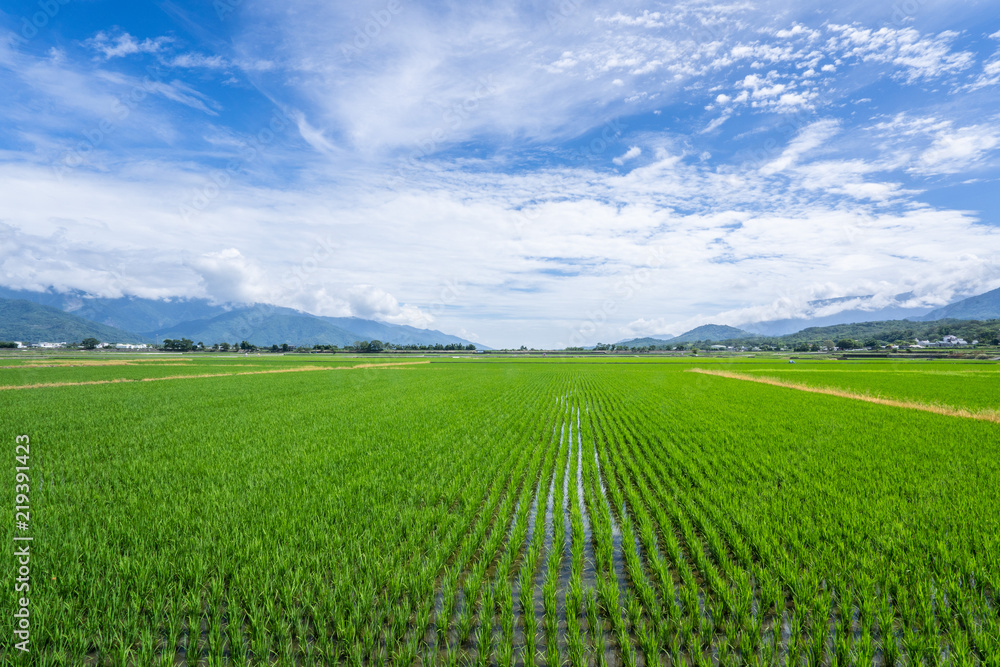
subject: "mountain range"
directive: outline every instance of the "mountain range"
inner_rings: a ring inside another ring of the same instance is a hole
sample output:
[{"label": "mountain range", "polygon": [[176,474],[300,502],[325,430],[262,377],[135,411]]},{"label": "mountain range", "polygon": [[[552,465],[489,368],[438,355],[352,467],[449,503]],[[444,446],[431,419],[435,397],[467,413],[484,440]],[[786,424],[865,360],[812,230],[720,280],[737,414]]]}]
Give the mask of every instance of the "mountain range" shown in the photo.
[{"label": "mountain range", "polygon": [[[1000,318],[1000,288],[983,294],[967,298],[929,312],[921,308],[919,314],[904,318],[888,316],[913,309],[890,308],[877,311],[847,310],[830,316],[807,319],[765,322],[747,325],[753,332],[729,326],[709,324],[698,327],[675,337],[667,335],[622,340],[617,344],[632,347],[645,347],[701,341],[706,342],[736,341],[742,339],[779,338],[791,343],[818,338],[833,338],[907,332],[907,338],[915,332],[927,332],[929,327],[913,325],[944,320],[964,321],[973,320],[983,321]],[[852,297],[811,302],[817,308],[837,302],[864,300],[871,297]],[[869,317],[851,319],[852,314]],[[882,317],[878,319],[870,319],[876,313]],[[908,295],[898,295],[902,301]]]},{"label": "mountain range", "polygon": [[79,342],[91,337],[103,341],[119,343],[147,343],[152,341],[133,333],[87,320],[56,308],[21,299],[0,299],[0,340],[25,342]]},{"label": "mountain range", "polygon": [[[148,343],[170,338],[185,338],[208,344],[246,341],[259,346],[286,343],[294,345],[349,345],[358,340],[379,340],[401,345],[470,344],[467,340],[437,331],[354,317],[326,317],[272,305],[215,304],[205,299],[191,298],[151,299],[129,296],[117,298],[95,297],[79,291],[59,292],[52,290],[37,292],[0,287],[0,340],[18,340],[26,342],[70,342],[92,337],[105,342]],[[811,328],[867,322],[931,322],[939,320],[985,320],[1000,318],[1000,288],[929,311],[890,307],[876,311],[849,309],[830,316],[746,324],[751,331],[723,325],[706,324],[677,336],[661,335],[621,341],[617,344],[641,347],[708,341],[718,341],[781,336],[786,338]],[[871,297],[851,296],[811,302],[817,311],[835,303],[862,303]],[[899,295],[898,301],[905,301],[908,295]]]},{"label": "mountain range", "polygon": [[117,298],[93,297],[81,292],[38,292],[0,288],[0,340],[18,340],[28,342],[71,342],[93,337],[104,342],[152,343],[164,340],[185,338],[210,345],[223,342],[238,343],[244,340],[258,346],[286,343],[293,345],[349,345],[359,340],[379,340],[401,345],[470,344],[466,339],[436,331],[354,317],[323,317],[288,308],[268,305],[214,304],[205,299],[172,299],[156,300],[130,296]]}]

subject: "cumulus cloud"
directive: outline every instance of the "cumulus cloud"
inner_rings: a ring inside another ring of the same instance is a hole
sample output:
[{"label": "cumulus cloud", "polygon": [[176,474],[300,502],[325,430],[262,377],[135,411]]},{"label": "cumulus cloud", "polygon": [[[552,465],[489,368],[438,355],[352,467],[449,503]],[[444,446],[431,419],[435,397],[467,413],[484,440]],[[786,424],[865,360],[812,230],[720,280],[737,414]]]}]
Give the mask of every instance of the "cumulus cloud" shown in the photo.
[{"label": "cumulus cloud", "polygon": [[246,257],[237,248],[228,248],[220,251],[205,253],[189,261],[188,265],[198,274],[204,287],[205,296],[217,303],[270,303],[273,299],[273,283],[259,264]]},{"label": "cumulus cloud", "polygon": [[379,320],[395,324],[405,324],[424,329],[434,321],[433,317],[414,306],[401,305],[393,295],[377,287],[368,284],[354,285],[347,293],[347,299],[353,314],[359,317]]}]

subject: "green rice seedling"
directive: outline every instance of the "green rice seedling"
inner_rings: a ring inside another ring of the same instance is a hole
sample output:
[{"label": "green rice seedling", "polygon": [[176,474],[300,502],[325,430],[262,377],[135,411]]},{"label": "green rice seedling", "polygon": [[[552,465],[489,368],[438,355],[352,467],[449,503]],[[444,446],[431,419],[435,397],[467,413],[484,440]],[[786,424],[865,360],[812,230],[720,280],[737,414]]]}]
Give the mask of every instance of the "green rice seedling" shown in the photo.
[{"label": "green rice seedling", "polygon": [[870,631],[863,632],[855,647],[856,664],[861,665],[871,665],[874,659],[876,652],[876,648],[875,644]]},{"label": "green rice seedling", "polygon": [[514,663],[514,651],[512,643],[506,642],[502,642],[499,646],[497,652],[497,665],[500,667],[513,667]]},{"label": "green rice seedling", "polygon": [[546,639],[545,654],[546,665],[561,665],[562,663],[559,646],[557,640],[553,639]]},{"label": "green rice seedling", "polygon": [[476,643],[477,653],[476,664],[483,667],[489,663],[493,650],[493,631],[491,625],[488,621],[481,621],[476,630]]},{"label": "green rice seedling", "polygon": [[556,582],[550,581],[543,586],[543,597],[544,617],[543,622],[547,644],[555,644],[557,639],[558,621],[557,614],[558,612],[556,598]]},{"label": "green rice seedling", "polygon": [[523,654],[530,662],[525,662],[525,664],[534,664],[538,655],[537,643],[538,639],[537,629],[533,624],[526,627],[524,635],[525,643]]},{"label": "green rice seedling", "polygon": [[474,616],[471,602],[467,601],[459,615],[458,628],[459,643],[463,644],[468,641],[472,629],[472,625]]},{"label": "green rice seedling", "polygon": [[895,620],[895,616],[894,609],[887,598],[881,598],[877,614],[879,631],[881,638],[881,650],[887,665],[894,665],[899,657],[899,651],[896,639]]},{"label": "green rice seedling", "polygon": [[909,626],[904,626],[902,630],[902,643],[909,664],[914,665],[922,664],[925,651],[923,638]]},{"label": "green rice seedling", "polygon": [[636,631],[637,640],[647,666],[659,665],[659,658],[660,646],[654,630],[646,625],[645,622],[640,622]]}]

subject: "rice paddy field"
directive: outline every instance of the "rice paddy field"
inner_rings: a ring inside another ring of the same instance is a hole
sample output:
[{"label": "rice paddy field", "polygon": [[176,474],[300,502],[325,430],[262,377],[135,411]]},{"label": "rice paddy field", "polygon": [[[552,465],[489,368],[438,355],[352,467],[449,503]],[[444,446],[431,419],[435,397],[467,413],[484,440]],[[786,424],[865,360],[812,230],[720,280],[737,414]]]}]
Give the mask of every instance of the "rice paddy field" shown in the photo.
[{"label": "rice paddy field", "polygon": [[[30,530],[4,527],[9,550],[18,535],[30,534],[30,653],[18,650],[12,611],[0,619],[0,657],[5,665],[1000,665],[1000,422],[1000,364],[988,361],[804,361],[702,358],[521,359],[474,355],[458,358],[271,356],[80,356],[0,359],[0,430],[8,451],[3,499],[15,507],[15,437],[30,436]],[[2,569],[5,610],[17,609],[17,561]],[[906,405],[871,403],[878,396]]]}]

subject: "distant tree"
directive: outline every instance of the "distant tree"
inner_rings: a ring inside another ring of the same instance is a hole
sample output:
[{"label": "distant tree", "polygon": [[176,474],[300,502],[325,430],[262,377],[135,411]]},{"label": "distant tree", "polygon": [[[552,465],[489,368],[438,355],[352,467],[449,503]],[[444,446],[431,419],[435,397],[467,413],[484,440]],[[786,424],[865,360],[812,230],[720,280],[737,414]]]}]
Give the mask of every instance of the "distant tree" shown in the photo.
[{"label": "distant tree", "polygon": [[275,352],[275,353],[279,351],[279,348],[277,344],[272,344],[271,349],[270,347],[271,352]]},{"label": "distant tree", "polygon": [[9,349],[17,349],[17,343],[10,341],[0,341],[0,348]]},{"label": "distant tree", "polygon": [[288,343],[283,343],[281,346],[281,350],[282,352],[286,352],[290,351],[291,347]]},{"label": "distant tree", "polygon": [[835,346],[842,350],[846,350],[855,349],[860,346],[858,346],[857,342],[852,339],[846,338],[835,341]]},{"label": "distant tree", "polygon": [[230,347],[230,345],[228,342],[224,342],[216,345],[223,351],[229,351]]},{"label": "distant tree", "polygon": [[82,340],[81,344],[84,349],[93,350],[99,345],[101,341],[93,337],[89,337]]},{"label": "distant tree", "polygon": [[476,346],[473,344],[470,344],[466,345],[465,349],[469,351],[473,351],[476,350]]}]

